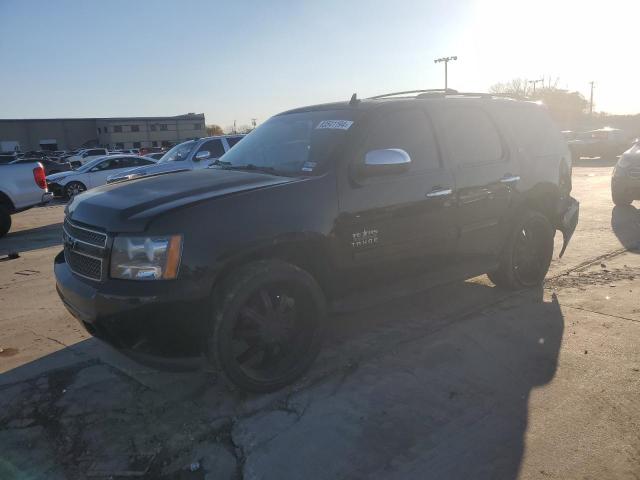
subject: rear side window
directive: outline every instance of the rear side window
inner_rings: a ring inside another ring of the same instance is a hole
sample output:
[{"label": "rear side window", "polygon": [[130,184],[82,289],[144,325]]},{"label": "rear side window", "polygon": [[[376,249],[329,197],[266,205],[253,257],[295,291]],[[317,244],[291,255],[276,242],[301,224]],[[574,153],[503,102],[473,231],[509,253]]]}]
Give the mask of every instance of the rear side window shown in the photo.
[{"label": "rear side window", "polygon": [[198,150],[198,152],[203,151],[210,151],[210,158],[218,158],[222,156],[225,152],[224,147],[220,139],[216,139],[214,140],[210,140],[204,143]]},{"label": "rear side window", "polygon": [[503,152],[501,139],[493,122],[486,112],[476,107],[447,107],[441,112],[444,139],[452,161],[461,166],[471,166],[501,162],[503,158]]},{"label": "rear side window", "polygon": [[414,172],[439,168],[440,164],[439,154],[433,130],[429,120],[424,112],[418,109],[407,109],[384,114],[375,119],[370,127],[365,143],[365,153],[373,150],[397,148],[405,150],[412,160],[410,172]]},{"label": "rear side window", "polygon": [[518,147],[524,149],[530,157],[539,157],[558,153],[558,144],[560,140],[560,133],[545,111],[539,107],[526,108],[504,108],[496,111],[496,115],[501,118],[504,124],[508,126]]},{"label": "rear side window", "polygon": [[242,139],[244,137],[229,137],[228,136],[227,141],[230,149],[232,147]]}]

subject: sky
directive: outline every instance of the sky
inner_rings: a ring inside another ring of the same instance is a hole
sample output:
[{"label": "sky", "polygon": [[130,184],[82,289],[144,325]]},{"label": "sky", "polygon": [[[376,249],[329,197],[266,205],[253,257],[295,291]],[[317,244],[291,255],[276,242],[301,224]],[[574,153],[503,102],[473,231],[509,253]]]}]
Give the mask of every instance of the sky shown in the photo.
[{"label": "sky", "polygon": [[434,58],[456,55],[458,60],[449,64],[449,87],[467,91],[486,91],[492,84],[516,78],[541,78],[589,97],[589,81],[595,81],[594,109],[614,113],[640,113],[640,0],[543,0],[533,1],[505,0],[317,1],[113,0],[0,0],[0,57],[3,69],[0,78],[0,118],[96,117],[174,115],[190,112],[205,112],[207,124],[250,124],[252,117],[260,123],[280,111],[304,105],[348,99],[355,91],[360,98],[386,92],[444,86],[443,64],[434,64]]}]

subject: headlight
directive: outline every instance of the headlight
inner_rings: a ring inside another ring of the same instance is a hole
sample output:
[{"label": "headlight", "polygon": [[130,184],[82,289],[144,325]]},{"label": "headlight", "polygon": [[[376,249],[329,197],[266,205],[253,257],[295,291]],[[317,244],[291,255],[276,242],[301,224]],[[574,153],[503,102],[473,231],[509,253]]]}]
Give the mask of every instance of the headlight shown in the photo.
[{"label": "headlight", "polygon": [[180,262],[182,246],[182,235],[173,235],[171,236],[135,237],[125,236],[119,236],[115,238],[112,249],[110,269],[110,278],[137,280],[163,280],[176,279]]}]

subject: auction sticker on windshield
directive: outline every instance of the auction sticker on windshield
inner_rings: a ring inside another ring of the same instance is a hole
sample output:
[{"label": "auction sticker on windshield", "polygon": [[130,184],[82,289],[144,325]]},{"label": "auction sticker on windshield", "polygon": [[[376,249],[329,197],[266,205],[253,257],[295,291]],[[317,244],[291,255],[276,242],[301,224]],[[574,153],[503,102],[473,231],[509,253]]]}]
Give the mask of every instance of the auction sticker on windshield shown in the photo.
[{"label": "auction sticker on windshield", "polygon": [[349,120],[324,120],[319,122],[315,129],[331,129],[348,130],[354,122]]}]

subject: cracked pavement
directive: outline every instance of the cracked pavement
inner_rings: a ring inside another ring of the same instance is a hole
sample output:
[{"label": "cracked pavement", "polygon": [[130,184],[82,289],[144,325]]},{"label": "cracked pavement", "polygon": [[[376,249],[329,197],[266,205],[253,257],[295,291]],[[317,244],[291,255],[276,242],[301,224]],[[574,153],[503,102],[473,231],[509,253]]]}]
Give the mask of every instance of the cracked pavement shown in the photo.
[{"label": "cracked pavement", "polygon": [[[168,373],[142,367],[86,334],[66,312],[56,297],[51,262],[58,249],[63,206],[56,204],[14,216],[15,230],[0,242],[0,479],[115,479],[120,478],[199,479],[395,478],[472,479],[640,479],[640,296],[640,210],[613,208],[609,194],[610,167],[574,167],[574,194],[581,202],[581,222],[564,258],[554,260],[544,290],[512,293],[496,290],[484,276],[402,297],[367,309],[332,316],[325,348],[307,376],[292,386],[268,395],[245,395],[229,390],[212,372]],[[4,260],[4,254],[20,252],[18,259]]]}]

